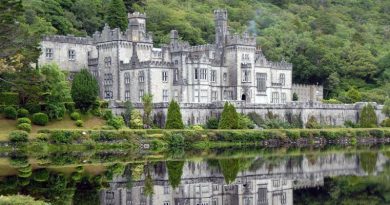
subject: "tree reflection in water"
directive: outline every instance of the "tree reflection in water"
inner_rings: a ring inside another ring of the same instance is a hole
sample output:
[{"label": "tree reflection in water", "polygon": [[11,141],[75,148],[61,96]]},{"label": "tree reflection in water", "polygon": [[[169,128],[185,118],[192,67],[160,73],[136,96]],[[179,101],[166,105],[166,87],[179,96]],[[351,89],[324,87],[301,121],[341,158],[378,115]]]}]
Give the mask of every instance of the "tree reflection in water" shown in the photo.
[{"label": "tree reflection in water", "polygon": [[257,204],[390,204],[390,183],[389,178],[390,170],[388,152],[366,151],[346,154],[342,152],[314,154],[316,153],[285,155],[254,155],[238,157],[215,157],[202,160],[150,160],[134,162],[117,162],[100,165],[99,171],[80,165],[57,166],[74,157],[65,156],[61,160],[59,155],[55,155],[54,167],[35,164],[25,154],[11,155],[9,159],[9,169],[15,171],[0,179],[0,194],[7,195],[20,193],[49,202],[54,205],[71,204],[157,204],[220,204],[236,204],[240,205]]}]

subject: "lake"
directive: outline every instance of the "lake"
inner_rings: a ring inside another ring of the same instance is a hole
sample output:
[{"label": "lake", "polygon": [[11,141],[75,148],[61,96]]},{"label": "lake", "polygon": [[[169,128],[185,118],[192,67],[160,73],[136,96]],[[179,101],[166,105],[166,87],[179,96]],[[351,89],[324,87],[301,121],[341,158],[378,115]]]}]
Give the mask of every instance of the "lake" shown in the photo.
[{"label": "lake", "polygon": [[229,147],[216,149],[184,151],[178,150],[167,153],[162,153],[147,151],[137,152],[129,150],[90,150],[68,151],[50,150],[0,153],[0,194],[5,195],[20,193],[55,204],[150,205],[271,205],[314,204],[390,204],[390,146],[381,146],[349,147],[340,146],[299,148],[295,147],[274,148],[252,147],[233,148]]}]

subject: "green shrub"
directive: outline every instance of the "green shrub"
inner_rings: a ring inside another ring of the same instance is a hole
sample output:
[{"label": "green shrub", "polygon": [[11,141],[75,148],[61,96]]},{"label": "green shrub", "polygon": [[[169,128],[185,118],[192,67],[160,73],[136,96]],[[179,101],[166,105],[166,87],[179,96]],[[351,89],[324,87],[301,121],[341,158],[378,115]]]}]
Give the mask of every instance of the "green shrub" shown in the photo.
[{"label": "green shrub", "polygon": [[258,114],[254,112],[249,112],[251,113],[248,113],[249,120],[250,118],[257,126],[262,127],[263,127],[264,123],[265,125],[265,120]]},{"label": "green shrub", "polygon": [[37,139],[37,140],[46,142],[49,141],[49,135],[45,133],[39,133],[39,135],[38,133],[36,137]]},{"label": "green shrub", "polygon": [[383,127],[390,127],[390,118],[386,118],[388,119],[383,120],[380,125]]},{"label": "green shrub", "polygon": [[113,114],[111,110],[110,109],[106,109],[104,112],[103,117],[105,120],[109,120],[113,118]]},{"label": "green shrub", "polygon": [[70,132],[60,131],[55,131],[51,133],[49,137],[50,141],[54,143],[62,143],[67,144],[72,142],[72,134]]},{"label": "green shrub", "polygon": [[379,138],[383,138],[385,135],[384,131],[382,130],[377,129],[373,129],[368,131],[370,136],[372,137]]},{"label": "green shrub", "polygon": [[72,112],[70,116],[72,120],[76,121],[81,119],[81,115],[77,112]]},{"label": "green shrub", "polygon": [[17,124],[17,129],[25,131],[29,133],[30,131],[31,133],[32,126],[31,128],[31,124],[26,123],[22,123],[18,125]]},{"label": "green shrub", "polygon": [[286,130],[286,133],[287,137],[288,137],[293,140],[295,140],[299,138],[300,138],[300,132],[297,130]]},{"label": "green shrub", "polygon": [[329,100],[323,99],[322,102],[326,104],[342,104],[342,102],[336,99],[327,99]]},{"label": "green shrub", "polygon": [[14,106],[19,105],[19,97],[18,93],[6,92],[0,92],[0,105],[8,105],[6,106],[12,105]]},{"label": "green shrub", "polygon": [[68,112],[69,113],[73,113],[75,110],[75,103],[73,102],[65,102],[64,105],[66,109]]},{"label": "green shrub", "polygon": [[9,106],[5,108],[4,111],[5,117],[8,119],[15,119],[17,118],[17,114],[18,114],[15,108],[11,106]]},{"label": "green shrub", "polygon": [[218,129],[218,124],[219,122],[217,118],[213,117],[211,117],[211,119],[210,117],[206,123],[206,128],[209,129]]},{"label": "green shrub", "polygon": [[361,127],[366,128],[370,128],[377,127],[377,117],[374,108],[371,104],[367,104],[367,105],[363,107],[360,114],[359,123]]},{"label": "green shrub", "polygon": [[320,136],[321,136],[328,140],[334,140],[338,138],[336,137],[338,137],[336,132],[331,130],[321,130],[320,132]]},{"label": "green shrub", "polygon": [[143,127],[143,120],[141,114],[138,110],[134,109],[131,112],[130,127],[133,129],[142,129]]},{"label": "green shrub", "polygon": [[318,123],[316,118],[313,116],[311,116],[307,122],[306,124],[306,128],[311,129],[319,129],[321,127],[319,123]]},{"label": "green shrub", "polygon": [[125,124],[125,123],[122,117],[120,116],[116,116],[118,117],[113,117],[107,121],[107,125],[114,127],[115,129],[119,129],[123,127]]},{"label": "green shrub", "polygon": [[236,128],[241,129],[252,129],[256,126],[254,126],[254,122],[247,117],[246,115],[242,114],[238,114],[238,127]]},{"label": "green shrub", "polygon": [[235,108],[234,105],[227,102],[224,104],[224,108],[222,112],[220,121],[219,122],[219,129],[237,129],[238,127],[238,122],[239,118]]},{"label": "green shrub", "polygon": [[204,130],[202,126],[198,125],[194,125],[190,127],[192,128],[190,129],[195,130]]},{"label": "green shrub", "polygon": [[9,134],[9,141],[13,142],[14,143],[23,143],[28,141],[28,133],[26,131],[18,130],[14,130],[16,131],[11,131]]},{"label": "green shrub", "polygon": [[49,172],[47,169],[39,169],[35,171],[34,171],[33,175],[33,179],[38,182],[45,182],[49,180],[50,173]]},{"label": "green shrub", "polygon": [[83,127],[84,122],[81,120],[77,120],[75,123],[77,127]]},{"label": "green shrub", "polygon": [[49,119],[47,115],[48,114],[42,113],[35,113],[34,115],[33,113],[32,120],[33,124],[43,126],[47,125],[48,121],[49,123]]},{"label": "green shrub", "polygon": [[354,123],[350,120],[348,120],[344,122],[344,126],[348,128],[357,128],[360,126],[358,124]]},{"label": "green shrub", "polygon": [[27,109],[21,108],[17,110],[18,116],[20,118],[24,117],[28,117],[29,115],[29,111]]},{"label": "green shrub", "polygon": [[17,124],[28,123],[26,124],[31,124],[31,120],[29,118],[25,117],[17,119]]},{"label": "green shrub", "polygon": [[108,101],[100,101],[100,108],[105,109],[107,109],[109,105]]},{"label": "green shrub", "polygon": [[172,100],[169,104],[168,110],[167,119],[165,127],[167,129],[183,129],[184,127],[183,120],[182,122],[182,117],[179,104],[176,101]]},{"label": "green shrub", "polygon": [[355,133],[356,133],[356,137],[361,138],[365,138],[370,136],[368,130],[356,130]]},{"label": "green shrub", "polygon": [[37,103],[29,103],[25,105],[25,107],[29,112],[31,114],[37,113],[41,112],[41,105]]},{"label": "green shrub", "polygon": [[176,134],[169,134],[165,137],[165,141],[167,142],[169,148],[176,148],[174,149],[180,148],[185,146],[185,140],[182,134],[178,134],[178,133]]}]

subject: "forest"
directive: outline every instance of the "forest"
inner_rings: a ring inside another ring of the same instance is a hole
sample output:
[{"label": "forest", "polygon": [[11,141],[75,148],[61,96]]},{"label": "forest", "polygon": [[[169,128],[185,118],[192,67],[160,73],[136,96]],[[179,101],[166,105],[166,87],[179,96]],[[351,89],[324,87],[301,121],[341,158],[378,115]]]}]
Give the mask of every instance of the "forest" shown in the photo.
[{"label": "forest", "polygon": [[14,61],[20,61],[27,65],[31,62],[35,62],[40,51],[36,47],[42,35],[54,34],[83,36],[90,35],[99,30],[107,23],[112,27],[125,27],[123,20],[128,12],[145,12],[148,16],[147,29],[152,32],[156,46],[167,43],[169,31],[173,29],[178,30],[182,40],[189,41],[191,45],[213,43],[214,37],[213,9],[224,8],[228,10],[230,32],[235,33],[249,32],[257,37],[257,42],[268,59],[275,60],[285,59],[293,64],[293,81],[297,83],[325,85],[324,96],[332,102],[352,103],[359,101],[374,101],[382,104],[390,95],[390,1],[386,0],[4,0],[0,6],[1,25],[0,30],[0,76],[4,78],[4,72]]}]

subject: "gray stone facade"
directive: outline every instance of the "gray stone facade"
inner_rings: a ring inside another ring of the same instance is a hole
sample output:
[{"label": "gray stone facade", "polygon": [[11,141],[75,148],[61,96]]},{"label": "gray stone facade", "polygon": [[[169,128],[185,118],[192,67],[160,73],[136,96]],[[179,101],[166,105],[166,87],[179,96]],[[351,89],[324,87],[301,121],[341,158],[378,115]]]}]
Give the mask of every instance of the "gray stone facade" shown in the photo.
[{"label": "gray stone facade", "polygon": [[298,101],[301,102],[321,102],[323,98],[323,86],[321,85],[315,85],[297,84],[293,84],[292,87],[292,92],[293,94],[296,93],[298,97]]},{"label": "gray stone facade", "polygon": [[[342,104],[326,104],[318,102],[291,102],[284,104],[266,104],[248,103],[241,101],[230,101],[235,105],[237,112],[247,114],[251,112],[255,112],[261,116],[266,116],[269,112],[283,120],[288,121],[290,116],[294,115],[299,117],[305,125],[311,116],[313,116],[322,124],[337,126],[342,126],[347,119],[357,124],[362,108],[368,103]],[[214,116],[218,117],[222,111],[224,103],[222,102],[217,102],[213,103],[180,103],[183,122],[188,125],[195,124],[205,124],[210,117]],[[168,103],[156,103],[153,111],[156,124],[164,124],[168,107]],[[112,101],[110,105],[114,113],[119,114],[124,113],[124,107],[122,102],[116,101],[118,102]],[[379,123],[385,119],[385,115],[381,111],[384,105],[378,105],[375,103],[371,103],[374,107]],[[134,103],[134,107],[138,109],[142,112],[143,107],[141,103]]]},{"label": "gray stone facade", "polygon": [[267,60],[257,45],[255,38],[247,33],[240,35],[228,32],[227,10],[215,10],[214,14],[215,18],[215,43],[206,45],[190,46],[188,42],[181,41],[178,32],[173,29],[170,33],[170,43],[159,48],[154,47],[151,33],[146,31],[146,15],[137,12],[128,15],[128,29],[123,32],[118,29],[111,29],[106,25],[101,32],[96,32],[92,37],[52,36],[45,37],[41,43],[41,47],[43,52],[39,59],[39,64],[56,63],[65,70],[71,72],[76,72],[83,68],[88,68],[93,75],[98,79],[100,86],[100,94],[103,99],[109,100],[130,101],[134,103],[141,102],[140,98],[147,93],[153,94],[155,103],[169,102],[172,98],[181,103],[209,103],[230,100],[239,100],[249,103],[270,104],[284,104],[291,101],[292,77],[292,65],[284,61],[280,62],[272,62]]}]

